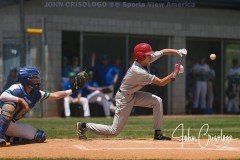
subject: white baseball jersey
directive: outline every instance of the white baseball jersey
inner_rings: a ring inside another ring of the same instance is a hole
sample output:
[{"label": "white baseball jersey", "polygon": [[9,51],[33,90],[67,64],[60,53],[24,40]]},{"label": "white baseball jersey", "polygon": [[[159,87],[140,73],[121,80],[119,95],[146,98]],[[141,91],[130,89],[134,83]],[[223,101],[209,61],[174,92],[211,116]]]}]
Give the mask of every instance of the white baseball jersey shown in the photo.
[{"label": "white baseball jersey", "polygon": [[115,135],[119,134],[124,127],[132,110],[133,106],[139,106],[151,108],[153,109],[153,125],[155,130],[161,129],[163,122],[163,107],[161,98],[157,96],[150,93],[139,91],[143,86],[150,84],[153,80],[155,76],[150,73],[149,72],[150,63],[154,62],[156,60],[163,55],[162,52],[159,51],[152,54],[151,62],[145,67],[141,66],[137,61],[134,62],[127,72],[123,80],[119,90],[115,97],[117,109],[116,110],[112,126],[92,123],[87,123],[87,129],[95,133],[105,135]]},{"label": "white baseball jersey", "polygon": [[[151,84],[155,76],[156,75],[152,75],[149,70],[150,70],[150,64],[148,64],[145,68],[140,65],[137,61],[134,61],[134,63],[132,65],[128,70],[124,78],[120,87],[120,90],[125,93],[131,94],[139,90],[145,86],[146,85]],[[162,56],[162,52],[158,51],[151,54],[152,58],[150,63],[154,62],[156,60],[161,56]]]}]

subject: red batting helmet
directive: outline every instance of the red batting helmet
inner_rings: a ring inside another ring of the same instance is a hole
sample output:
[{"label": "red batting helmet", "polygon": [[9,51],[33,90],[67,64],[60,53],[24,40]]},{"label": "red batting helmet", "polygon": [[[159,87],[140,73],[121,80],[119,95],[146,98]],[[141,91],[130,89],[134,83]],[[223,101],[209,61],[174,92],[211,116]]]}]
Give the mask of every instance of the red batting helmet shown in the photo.
[{"label": "red batting helmet", "polygon": [[141,44],[137,44],[134,48],[134,56],[137,60],[142,61],[144,61],[146,57],[144,56],[146,55],[150,55],[154,53],[154,51],[152,51],[152,48],[149,44],[145,43],[139,43]]}]

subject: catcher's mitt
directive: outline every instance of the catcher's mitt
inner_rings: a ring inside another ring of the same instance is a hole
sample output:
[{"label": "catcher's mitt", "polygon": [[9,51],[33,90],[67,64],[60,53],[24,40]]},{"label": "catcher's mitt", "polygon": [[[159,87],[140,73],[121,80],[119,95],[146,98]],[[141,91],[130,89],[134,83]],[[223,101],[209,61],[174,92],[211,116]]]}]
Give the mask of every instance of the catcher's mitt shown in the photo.
[{"label": "catcher's mitt", "polygon": [[79,89],[85,86],[86,83],[88,82],[89,78],[88,74],[84,71],[81,71],[83,72],[79,72],[75,77],[75,80],[73,85],[72,88],[71,87],[73,93],[77,92],[78,90]]}]

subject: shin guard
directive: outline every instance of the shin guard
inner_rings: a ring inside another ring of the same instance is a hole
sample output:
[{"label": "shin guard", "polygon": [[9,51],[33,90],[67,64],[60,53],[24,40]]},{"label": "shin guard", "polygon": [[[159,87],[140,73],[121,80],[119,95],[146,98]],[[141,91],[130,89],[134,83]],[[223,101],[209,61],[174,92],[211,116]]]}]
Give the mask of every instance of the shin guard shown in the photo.
[{"label": "shin guard", "polygon": [[6,145],[5,137],[6,129],[7,131],[9,124],[10,126],[10,121],[4,118],[4,117],[1,113],[0,115],[0,145]]}]

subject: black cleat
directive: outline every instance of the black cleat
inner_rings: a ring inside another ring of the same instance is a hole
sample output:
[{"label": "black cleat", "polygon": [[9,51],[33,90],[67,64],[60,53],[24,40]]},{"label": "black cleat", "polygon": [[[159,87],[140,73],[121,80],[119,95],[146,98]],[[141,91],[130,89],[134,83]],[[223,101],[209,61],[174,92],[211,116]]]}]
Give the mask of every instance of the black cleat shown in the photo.
[{"label": "black cleat", "polygon": [[85,135],[86,131],[87,131],[86,127],[86,123],[84,122],[77,122],[76,126],[77,134],[78,138],[81,140],[86,140],[87,138]]},{"label": "black cleat", "polygon": [[6,141],[4,139],[0,139],[0,147],[5,147],[6,145]]},{"label": "black cleat", "polygon": [[163,134],[161,131],[162,130],[155,130],[154,140],[171,140],[171,138],[164,135]]},{"label": "black cleat", "polygon": [[159,135],[156,137],[154,137],[154,140],[171,140],[171,138],[164,135]]}]

